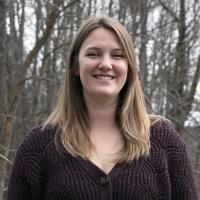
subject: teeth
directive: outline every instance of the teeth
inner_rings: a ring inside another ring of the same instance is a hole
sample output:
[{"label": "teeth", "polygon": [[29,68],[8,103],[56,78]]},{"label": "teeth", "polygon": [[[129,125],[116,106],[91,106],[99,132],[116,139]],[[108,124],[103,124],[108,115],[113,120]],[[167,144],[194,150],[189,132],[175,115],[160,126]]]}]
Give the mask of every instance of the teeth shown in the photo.
[{"label": "teeth", "polygon": [[99,80],[112,80],[112,77],[110,76],[100,75],[96,75],[98,76],[94,76]]}]

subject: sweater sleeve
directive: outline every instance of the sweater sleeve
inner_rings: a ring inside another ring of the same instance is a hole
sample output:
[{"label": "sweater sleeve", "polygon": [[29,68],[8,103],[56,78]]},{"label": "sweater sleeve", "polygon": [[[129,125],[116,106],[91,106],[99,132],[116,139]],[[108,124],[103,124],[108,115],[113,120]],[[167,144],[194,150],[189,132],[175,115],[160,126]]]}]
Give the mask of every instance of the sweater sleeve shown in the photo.
[{"label": "sweater sleeve", "polygon": [[24,156],[20,148],[17,152],[12,169],[11,175],[9,180],[9,184],[8,188],[7,197],[8,200],[18,200],[27,199],[31,200],[31,193],[30,188],[27,181],[25,173],[25,165],[23,157]]},{"label": "sweater sleeve", "polygon": [[188,154],[185,142],[183,140],[176,131],[172,128],[171,130],[170,137],[170,143],[168,143],[167,153],[168,155],[169,172],[171,183],[171,195],[172,193],[171,199],[174,200],[198,200],[197,188],[196,185],[192,170],[192,168]]}]

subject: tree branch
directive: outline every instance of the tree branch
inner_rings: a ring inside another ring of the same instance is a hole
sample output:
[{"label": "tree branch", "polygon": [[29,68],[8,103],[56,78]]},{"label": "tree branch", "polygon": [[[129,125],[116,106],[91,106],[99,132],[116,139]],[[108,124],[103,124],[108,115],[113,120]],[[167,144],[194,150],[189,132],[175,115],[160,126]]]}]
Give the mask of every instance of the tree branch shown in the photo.
[{"label": "tree branch", "polygon": [[180,21],[179,20],[179,19],[173,11],[166,5],[163,1],[159,0],[160,3],[163,8],[173,17],[176,22]]},{"label": "tree branch", "polygon": [[1,154],[0,153],[0,158],[4,160],[10,164],[12,165],[14,163],[12,162],[7,158]]},{"label": "tree branch", "polygon": [[200,75],[200,55],[199,53],[198,60],[194,76],[191,87],[190,93],[188,99],[188,100],[193,101],[197,86]]}]

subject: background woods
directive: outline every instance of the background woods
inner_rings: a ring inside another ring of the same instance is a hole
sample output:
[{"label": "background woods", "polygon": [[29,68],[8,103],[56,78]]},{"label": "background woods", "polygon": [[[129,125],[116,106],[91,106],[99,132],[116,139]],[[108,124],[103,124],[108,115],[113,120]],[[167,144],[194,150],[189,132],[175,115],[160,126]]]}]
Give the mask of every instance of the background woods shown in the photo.
[{"label": "background woods", "polygon": [[196,180],[200,187],[200,83],[199,79],[200,73],[200,0],[194,0],[108,0],[47,0],[0,0],[0,200],[4,199],[6,195],[8,178],[17,147],[27,130],[39,123],[47,116],[53,105],[58,88],[62,80],[66,65],[66,58],[71,40],[83,19],[89,15],[109,15],[117,19],[124,24],[134,39],[137,55],[138,68],[150,112],[165,116],[175,123],[180,133],[187,141]]}]

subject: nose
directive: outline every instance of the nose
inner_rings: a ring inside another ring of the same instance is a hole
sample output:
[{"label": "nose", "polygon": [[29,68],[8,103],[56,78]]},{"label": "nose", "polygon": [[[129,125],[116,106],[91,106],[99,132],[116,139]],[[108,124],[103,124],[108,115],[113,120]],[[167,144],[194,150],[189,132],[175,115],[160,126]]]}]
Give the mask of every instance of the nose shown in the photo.
[{"label": "nose", "polygon": [[112,69],[112,61],[109,55],[106,55],[102,56],[102,57],[99,64],[99,69],[106,71]]}]

